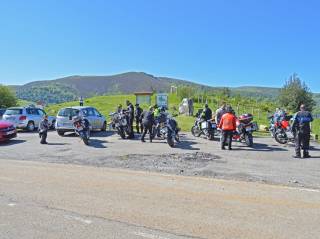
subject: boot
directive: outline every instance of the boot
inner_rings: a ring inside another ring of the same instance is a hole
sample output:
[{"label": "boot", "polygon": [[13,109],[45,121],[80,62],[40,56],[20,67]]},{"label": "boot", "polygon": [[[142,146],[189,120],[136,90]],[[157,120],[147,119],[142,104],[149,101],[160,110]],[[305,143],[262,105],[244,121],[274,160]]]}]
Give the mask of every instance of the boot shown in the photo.
[{"label": "boot", "polygon": [[297,154],[292,157],[294,158],[301,158],[301,154],[299,153],[295,153]]},{"label": "boot", "polygon": [[307,150],[303,152],[303,158],[311,158],[311,157],[308,151]]}]

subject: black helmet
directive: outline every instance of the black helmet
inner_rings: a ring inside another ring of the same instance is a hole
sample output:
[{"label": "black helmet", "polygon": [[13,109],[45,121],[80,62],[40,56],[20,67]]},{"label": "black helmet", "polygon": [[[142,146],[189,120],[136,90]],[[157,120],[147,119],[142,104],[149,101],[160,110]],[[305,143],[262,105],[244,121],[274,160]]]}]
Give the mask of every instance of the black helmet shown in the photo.
[{"label": "black helmet", "polygon": [[229,113],[233,113],[234,112],[231,106],[227,106],[226,108],[226,112]]}]

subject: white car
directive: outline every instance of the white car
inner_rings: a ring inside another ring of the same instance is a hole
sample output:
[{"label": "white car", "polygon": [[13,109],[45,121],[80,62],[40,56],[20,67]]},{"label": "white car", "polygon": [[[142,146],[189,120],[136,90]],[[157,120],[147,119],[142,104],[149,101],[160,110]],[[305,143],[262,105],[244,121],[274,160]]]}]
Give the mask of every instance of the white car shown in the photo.
[{"label": "white car", "polygon": [[[11,107],[13,108],[8,108],[3,115],[3,120],[11,122],[17,129],[22,129],[30,131],[34,131],[37,127],[38,129],[39,124],[43,118],[46,113],[43,109],[32,107]],[[48,116],[49,124],[50,128],[54,128],[55,124],[56,118],[52,116]]]},{"label": "white car", "polygon": [[106,131],[107,126],[107,122],[105,117],[96,109],[94,107],[86,106],[78,106],[76,107],[69,107],[60,109],[57,115],[56,119],[56,123],[55,127],[57,132],[60,136],[62,136],[67,132],[72,132],[74,131],[73,122],[73,117],[79,115],[81,115],[89,121],[91,130],[97,130]]}]

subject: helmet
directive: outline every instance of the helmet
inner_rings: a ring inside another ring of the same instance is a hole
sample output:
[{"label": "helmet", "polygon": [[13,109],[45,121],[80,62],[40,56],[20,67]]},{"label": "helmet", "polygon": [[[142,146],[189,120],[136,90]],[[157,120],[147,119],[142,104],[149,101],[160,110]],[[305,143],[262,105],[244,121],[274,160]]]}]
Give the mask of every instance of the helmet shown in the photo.
[{"label": "helmet", "polygon": [[233,110],[231,106],[227,106],[226,108],[226,112],[231,113],[233,113]]},{"label": "helmet", "polygon": [[72,118],[73,122],[76,122],[82,120],[82,117],[78,115],[79,116],[75,116]]}]

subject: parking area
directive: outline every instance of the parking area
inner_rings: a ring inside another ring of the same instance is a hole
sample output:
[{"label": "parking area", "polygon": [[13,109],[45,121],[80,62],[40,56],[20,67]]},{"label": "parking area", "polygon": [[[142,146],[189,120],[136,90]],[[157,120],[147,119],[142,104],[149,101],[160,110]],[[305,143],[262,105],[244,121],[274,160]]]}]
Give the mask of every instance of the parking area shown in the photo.
[{"label": "parking area", "polygon": [[158,172],[181,175],[211,177],[217,178],[259,182],[311,188],[320,188],[320,148],[318,144],[312,144],[311,159],[292,159],[293,145],[280,145],[270,138],[254,138],[255,143],[253,148],[249,148],[235,141],[233,151],[220,151],[218,139],[211,141],[200,138],[196,138],[188,133],[181,134],[181,141],[175,148],[171,148],[162,140],[156,140],[152,143],[141,143],[138,136],[133,140],[123,140],[117,135],[112,132],[97,132],[92,134],[90,146],[85,146],[78,137],[71,134],[64,137],[58,136],[56,132],[52,131],[48,135],[48,145],[40,145],[38,133],[19,132],[18,137],[5,144],[0,144],[0,159],[6,159],[35,161],[66,164],[86,165],[97,167],[125,168],[135,170]]}]

